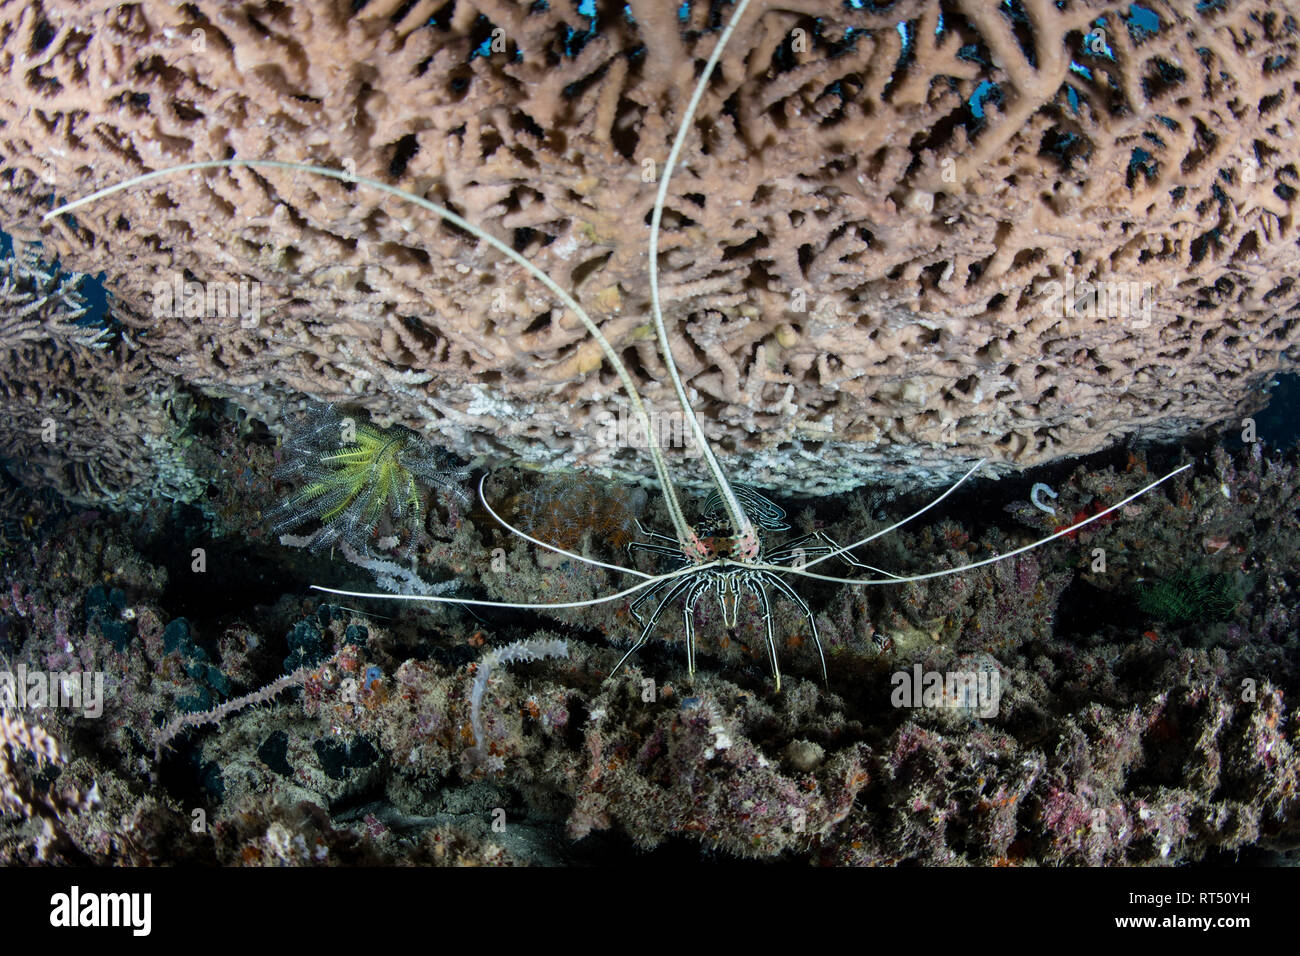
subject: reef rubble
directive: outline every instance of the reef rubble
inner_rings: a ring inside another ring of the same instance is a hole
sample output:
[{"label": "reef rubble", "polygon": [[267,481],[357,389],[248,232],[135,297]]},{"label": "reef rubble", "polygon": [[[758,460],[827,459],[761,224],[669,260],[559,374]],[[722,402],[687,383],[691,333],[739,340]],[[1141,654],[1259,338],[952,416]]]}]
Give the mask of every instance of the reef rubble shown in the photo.
[{"label": "reef rubble", "polygon": [[[24,498],[31,520],[6,550],[0,608],[0,673],[103,674],[99,709],[62,707],[29,705],[4,724],[0,858],[7,862],[294,864],[584,862],[684,851],[819,864],[1169,864],[1280,852],[1298,843],[1299,739],[1290,703],[1300,691],[1294,570],[1300,553],[1298,454],[1208,446],[1192,470],[1117,513],[1017,558],[948,578],[884,588],[807,587],[831,673],[825,688],[805,620],[792,604],[774,604],[784,687],[774,693],[755,607],[743,603],[737,628],[725,629],[709,599],[696,610],[700,670],[688,677],[675,608],[650,645],[611,676],[634,631],[626,603],[526,614],[334,600],[305,585],[361,586],[365,570],[342,559],[228,532],[256,525],[276,503],[275,462],[265,435],[224,419],[195,442],[225,466],[199,508],[163,504],[135,513],[47,507]],[[989,483],[864,549],[863,560],[898,573],[958,566],[1070,525],[1148,481],[1147,469],[1172,454],[1156,448],[1098,458],[1052,474],[1056,516],[1030,506],[1028,484]],[[419,551],[422,575],[453,564],[467,593],[508,600],[581,598],[615,590],[615,574],[571,561],[542,561],[477,509],[428,511]],[[912,510],[910,498],[864,495],[788,502],[798,530],[821,527],[841,541],[859,537]],[[1240,602],[1171,622],[1142,610],[1140,589],[1191,568],[1231,576]],[[630,509],[652,528],[662,520],[657,499],[607,493],[574,478],[596,504],[574,547],[616,561],[609,510]],[[555,495],[556,476],[501,471],[490,488],[507,515],[527,515],[533,496]],[[563,643],[565,657],[502,664],[478,681],[487,653],[521,642]],[[220,722],[193,721],[160,739],[164,722],[218,707]],[[51,740],[59,759],[29,759],[36,740]],[[942,677],[969,673],[987,683],[945,688]],[[913,695],[898,692],[915,675],[939,675]],[[279,679],[253,708],[240,699]]]}]

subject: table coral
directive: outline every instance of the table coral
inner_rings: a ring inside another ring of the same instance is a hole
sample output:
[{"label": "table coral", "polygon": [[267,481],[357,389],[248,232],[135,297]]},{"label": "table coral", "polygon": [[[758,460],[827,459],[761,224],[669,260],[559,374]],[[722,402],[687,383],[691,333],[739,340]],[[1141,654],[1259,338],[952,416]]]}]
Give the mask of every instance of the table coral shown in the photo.
[{"label": "table coral", "polygon": [[[911,0],[889,7],[756,2],[706,94],[667,203],[661,269],[678,360],[713,435],[730,449],[737,478],[764,487],[838,489],[872,481],[938,481],[989,455],[1005,470],[1097,448],[1126,432],[1168,437],[1250,406],[1260,377],[1297,360],[1294,205],[1297,42],[1293,3],[1152,0],[1141,23],[1128,4]],[[718,36],[710,5],[633,3],[621,15],[554,4],[457,1],[438,10],[394,0],[97,5],[52,0],[4,5],[1,54],[15,80],[0,94],[1,210],[26,235],[51,203],[165,164],[233,155],[306,160],[377,176],[449,204],[534,259],[596,315],[651,399],[668,408],[646,316],[645,217],[692,70]],[[590,437],[612,394],[594,342],[516,269],[464,235],[357,187],[292,174],[241,170],[154,183],[46,226],[43,238],[73,268],[103,271],[154,365],[274,419],[284,391],[358,403],[376,418],[439,433],[455,450],[640,472],[644,463]],[[263,321],[157,314],[155,288],[177,282],[259,284]]]}]

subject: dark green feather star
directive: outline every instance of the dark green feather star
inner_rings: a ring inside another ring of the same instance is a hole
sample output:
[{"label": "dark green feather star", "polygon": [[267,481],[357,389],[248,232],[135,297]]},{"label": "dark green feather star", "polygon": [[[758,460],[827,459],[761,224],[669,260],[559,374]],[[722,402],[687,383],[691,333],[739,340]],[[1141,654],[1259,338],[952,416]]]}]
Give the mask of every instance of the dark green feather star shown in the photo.
[{"label": "dark green feather star", "polygon": [[1193,570],[1181,572],[1169,578],[1138,588],[1138,605],[1143,612],[1171,624],[1180,625],[1195,622],[1203,623],[1227,619],[1243,597],[1228,575]]}]

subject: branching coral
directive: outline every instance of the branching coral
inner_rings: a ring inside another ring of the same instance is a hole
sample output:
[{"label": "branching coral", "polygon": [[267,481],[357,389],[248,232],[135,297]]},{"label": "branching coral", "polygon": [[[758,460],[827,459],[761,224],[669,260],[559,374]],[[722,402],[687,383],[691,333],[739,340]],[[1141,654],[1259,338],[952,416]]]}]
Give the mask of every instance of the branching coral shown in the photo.
[{"label": "branching coral", "polygon": [[144,359],[120,344],[116,350],[93,351],[46,342],[27,342],[0,352],[0,410],[8,426],[0,438],[0,451],[14,475],[30,486],[51,486],[74,502],[136,509],[159,496],[178,501],[193,501],[207,487],[188,462],[182,436],[190,411],[189,399],[174,381],[150,368]]},{"label": "branching coral", "polygon": [[[1175,434],[1237,410],[1262,375],[1297,359],[1293,142],[1299,111],[1294,3],[1152,1],[1158,27],[1138,30],[1127,4],[913,0],[889,6],[758,2],[721,62],[669,195],[661,262],[667,313],[683,372],[713,428],[733,445],[740,480],[805,489],[950,475],[983,454],[1020,465],[1099,447],[1121,433]],[[0,97],[5,214],[25,229],[60,196],[176,162],[230,155],[306,159],[381,177],[446,202],[531,257],[594,313],[653,401],[663,400],[661,363],[646,337],[645,218],[691,70],[714,46],[718,29],[712,4],[611,6],[454,1],[429,18],[423,5],[348,2],[137,4],[123,10],[53,0],[5,8],[4,52],[28,68]],[[592,342],[554,302],[477,242],[344,184],[241,171],[159,183],[59,222],[46,236],[67,263],[107,272],[157,365],[270,414],[285,388],[456,437],[458,451],[509,452],[530,460],[637,470],[611,443],[585,444],[579,437],[609,396]],[[188,270],[200,282],[258,281],[270,323],[152,318],[152,287]]]},{"label": "branching coral", "polygon": [[44,788],[34,782],[30,770],[19,769],[29,753],[40,768],[66,764],[68,759],[57,740],[42,728],[7,710],[0,709],[0,814],[13,814],[40,821],[41,833],[32,843],[37,861],[50,862],[66,852],[70,860],[80,862],[85,860],[71,847],[63,818],[86,810],[97,804],[99,798],[97,789],[84,793],[56,783]]},{"label": "branching coral", "polygon": [[20,245],[13,257],[0,261],[0,411],[6,426],[0,437],[0,455],[9,460],[12,473],[30,486],[50,486],[77,503],[135,508],[158,496],[184,501],[194,500],[206,487],[189,466],[181,436],[192,408],[187,396],[170,376],[159,373],[137,347],[117,333],[117,315],[111,308],[101,316],[91,316],[79,288],[82,276],[67,274],[37,258],[37,247]]},{"label": "branching coral", "polygon": [[65,273],[40,261],[39,246],[19,245],[11,256],[0,259],[0,343],[11,346],[23,342],[55,339],[87,348],[106,348],[114,337],[114,330],[89,313],[89,305],[80,291],[84,275]]},{"label": "branching coral", "polygon": [[121,337],[117,314],[111,305],[100,311],[92,310],[81,290],[84,277],[42,260],[38,244],[15,241],[13,254],[0,260],[0,412],[7,426],[0,438],[0,456],[8,459],[11,472],[30,486],[49,486],[75,502],[137,508],[160,494],[175,500],[191,501],[204,490],[204,483],[192,473],[178,438],[186,423],[189,403],[171,377],[159,373],[128,338]]}]

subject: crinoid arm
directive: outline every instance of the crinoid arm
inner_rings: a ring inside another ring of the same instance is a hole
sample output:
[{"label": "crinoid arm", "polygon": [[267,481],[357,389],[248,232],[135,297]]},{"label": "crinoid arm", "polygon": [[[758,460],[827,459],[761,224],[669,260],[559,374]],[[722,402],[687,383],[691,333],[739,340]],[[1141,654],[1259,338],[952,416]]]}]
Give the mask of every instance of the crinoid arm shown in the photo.
[{"label": "crinoid arm", "polygon": [[314,520],[321,525],[307,539],[308,546],[317,549],[345,544],[364,556],[371,553],[371,540],[383,524],[405,534],[406,543],[400,557],[405,561],[414,554],[422,531],[426,507],[418,484],[426,484],[469,500],[460,486],[468,471],[455,465],[448,454],[428,443],[416,433],[398,425],[382,430],[360,416],[355,418],[332,405],[311,410],[303,424],[285,440],[283,462],[275,471],[276,480],[301,484],[267,515],[275,535]]},{"label": "crinoid arm", "polygon": [[464,485],[471,475],[470,469],[457,465],[449,454],[441,448],[422,442],[402,451],[399,455],[401,462],[411,474],[426,483],[447,493],[462,505],[470,504],[471,497]]}]

